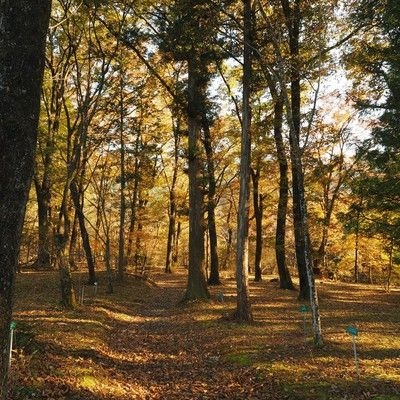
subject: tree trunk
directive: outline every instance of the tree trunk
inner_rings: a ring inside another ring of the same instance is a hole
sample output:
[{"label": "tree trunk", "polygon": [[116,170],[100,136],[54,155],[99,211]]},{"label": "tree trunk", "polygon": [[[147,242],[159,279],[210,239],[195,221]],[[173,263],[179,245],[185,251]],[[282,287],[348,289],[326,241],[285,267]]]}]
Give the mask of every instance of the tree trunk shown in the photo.
[{"label": "tree trunk", "polygon": [[[354,259],[354,282],[357,283],[359,282],[359,246],[360,226],[360,220],[361,212],[359,207],[357,210],[355,234],[355,238]],[[361,205],[361,200],[360,203]]]},{"label": "tree trunk", "polygon": [[[176,199],[175,188],[171,186],[169,194],[169,217],[167,239],[166,259],[165,268],[165,273],[172,273],[173,253],[173,247],[175,234],[176,218]],[[174,178],[176,173],[176,169],[174,167]]]},{"label": "tree trunk", "polygon": [[0,0],[0,152],[0,246],[1,250],[0,258],[0,399],[5,400],[7,396],[7,384],[9,357],[10,324],[12,320],[12,310],[15,275],[18,258],[19,246],[27,198],[33,171],[40,103],[40,91],[44,65],[44,49],[51,5],[51,1],[39,0],[16,0],[12,1]]},{"label": "tree trunk", "polygon": [[184,299],[186,301],[198,299],[208,299],[210,296],[207,286],[204,265],[204,242],[203,199],[201,149],[200,135],[202,124],[202,117],[200,105],[202,101],[202,89],[200,85],[201,79],[200,72],[198,68],[201,62],[194,57],[188,61],[188,128],[189,132],[188,145],[188,166],[189,188],[189,269],[187,287]]},{"label": "tree trunk", "polygon": [[140,172],[139,157],[140,139],[140,135],[138,132],[135,142],[135,149],[134,156],[135,156],[133,177],[134,175],[134,181],[132,193],[130,200],[131,206],[131,212],[129,224],[128,235],[128,241],[126,255],[126,261],[128,264],[132,255],[133,247],[133,243],[135,227],[137,223],[137,209],[139,194],[139,179],[138,179]]},{"label": "tree trunk", "polygon": [[77,183],[75,179],[73,179],[70,185],[70,189],[72,200],[73,201],[78,220],[82,241],[83,247],[85,252],[88,269],[89,276],[88,283],[90,285],[95,285],[96,279],[95,264],[91,247],[88,233],[86,228],[85,219],[82,202],[81,200],[82,196],[78,188]]},{"label": "tree trunk", "polygon": [[68,249],[68,243],[69,239],[68,237],[68,233],[64,234],[56,234],[54,239],[55,241],[56,259],[58,264],[58,268],[60,280],[61,300],[61,304],[64,308],[69,309],[74,309],[76,306],[76,300],[71,275],[68,259],[69,257],[65,253],[66,249]]},{"label": "tree trunk", "polygon": [[256,225],[256,237],[255,256],[254,267],[255,277],[254,281],[258,282],[262,281],[262,277],[261,260],[262,256],[263,234],[262,228],[263,210],[263,196],[259,192],[260,167],[258,164],[256,172],[251,168],[251,174],[253,186],[253,203],[254,213]]},{"label": "tree trunk", "polygon": [[274,108],[274,135],[279,167],[279,195],[276,226],[275,241],[275,251],[281,290],[282,289],[295,290],[287,265],[285,247],[286,249],[286,221],[288,206],[289,185],[288,176],[288,166],[282,133],[283,117],[283,107],[284,103],[281,97],[276,96]]},{"label": "tree trunk", "polygon": [[299,55],[299,43],[301,23],[301,10],[300,6],[301,0],[294,0],[293,5],[287,0],[281,0],[284,13],[289,34],[289,44],[291,59],[290,79],[291,93],[289,102],[289,96],[284,86],[283,86],[289,130],[290,154],[292,169],[293,205],[294,223],[297,265],[299,270],[300,288],[299,298],[310,301],[312,313],[312,324],[314,340],[314,344],[320,348],[323,344],[318,299],[314,276],[308,225],[308,218],[304,187],[304,179],[302,161],[302,152],[300,146],[301,108],[301,88]]},{"label": "tree trunk", "polygon": [[179,125],[179,121],[176,127],[174,127],[174,156],[173,173],[171,183],[169,189],[169,212],[168,214],[169,218],[167,240],[167,249],[166,254],[165,273],[172,273],[172,266],[174,262],[174,251],[175,253],[174,245],[176,245],[175,236],[176,238],[176,216],[177,212],[176,197],[176,187],[178,172],[179,148],[180,138]]},{"label": "tree trunk", "polygon": [[[291,89],[290,96],[290,139],[292,170],[293,210],[295,241],[296,256],[300,287],[299,298],[304,300],[309,298],[310,292],[307,269],[307,264],[311,259],[311,251],[308,233],[308,227],[303,225],[303,204],[302,196],[304,196],[303,179],[303,174],[301,162],[301,152],[299,144],[301,121],[301,86],[299,56],[300,45],[299,45],[301,21],[300,0],[295,0],[292,7],[288,0],[281,0],[289,36],[289,45],[291,58],[290,73],[290,85]],[[300,160],[300,165],[295,164]],[[298,151],[294,149],[298,147]]]},{"label": "tree trunk", "polygon": [[120,210],[119,227],[118,250],[118,279],[123,282],[126,268],[125,247],[125,219],[126,213],[125,190],[126,183],[125,164],[125,152],[124,129],[124,116],[125,112],[124,107],[124,101],[123,90],[124,86],[123,79],[123,68],[121,65],[120,78],[120,88],[119,115],[120,119],[119,123],[120,145]]},{"label": "tree trunk", "polygon": [[237,237],[236,272],[237,288],[237,308],[235,314],[235,318],[240,322],[251,322],[253,318],[251,307],[248,278],[248,240],[249,218],[249,188],[251,157],[251,109],[250,100],[251,70],[252,66],[251,59],[251,46],[252,4],[251,0],[244,0],[244,54],[243,77],[242,133],[241,144],[240,173],[240,184],[238,218]]},{"label": "tree trunk", "polygon": [[37,259],[33,266],[39,269],[51,269],[51,227],[50,204],[51,194],[49,185],[44,177],[41,185],[35,178],[34,180],[35,184],[38,213],[38,250]]},{"label": "tree trunk", "polygon": [[203,123],[202,123],[204,135],[204,144],[207,160],[208,193],[207,213],[208,221],[209,244],[210,254],[210,275],[208,281],[208,285],[220,285],[221,283],[219,275],[219,268],[218,245],[217,232],[215,219],[216,199],[216,183],[215,174],[214,157],[211,138],[211,134],[208,119],[207,121],[207,116],[203,115]]}]

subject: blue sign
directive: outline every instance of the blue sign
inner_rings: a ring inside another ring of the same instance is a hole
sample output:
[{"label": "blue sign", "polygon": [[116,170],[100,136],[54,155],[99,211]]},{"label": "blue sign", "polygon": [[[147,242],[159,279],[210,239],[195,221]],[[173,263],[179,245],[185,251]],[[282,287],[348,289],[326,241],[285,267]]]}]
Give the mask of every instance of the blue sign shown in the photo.
[{"label": "blue sign", "polygon": [[346,329],[346,332],[352,336],[358,336],[358,329],[356,327],[352,326],[348,326]]},{"label": "blue sign", "polygon": [[304,313],[304,312],[308,312],[309,310],[308,306],[306,305],[302,305],[299,310]]}]

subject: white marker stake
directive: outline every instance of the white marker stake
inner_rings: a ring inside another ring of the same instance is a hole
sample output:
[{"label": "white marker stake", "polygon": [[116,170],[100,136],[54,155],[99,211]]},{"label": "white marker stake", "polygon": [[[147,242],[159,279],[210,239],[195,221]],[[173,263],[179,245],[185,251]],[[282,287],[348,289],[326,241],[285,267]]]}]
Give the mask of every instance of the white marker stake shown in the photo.
[{"label": "white marker stake", "polygon": [[354,353],[355,365],[357,376],[359,380],[360,377],[359,364],[357,352],[356,343],[356,336],[352,336],[353,346]]},{"label": "white marker stake", "polygon": [[348,326],[346,330],[347,333],[351,335],[352,339],[354,355],[355,362],[355,366],[358,379],[360,378],[359,362],[358,359],[356,343],[356,338],[358,335],[358,328],[357,328],[353,326]]},{"label": "white marker stake", "polygon": [[14,335],[14,331],[16,327],[16,324],[13,320],[10,325],[10,338],[9,355],[9,368],[11,367],[12,355],[13,343]]}]

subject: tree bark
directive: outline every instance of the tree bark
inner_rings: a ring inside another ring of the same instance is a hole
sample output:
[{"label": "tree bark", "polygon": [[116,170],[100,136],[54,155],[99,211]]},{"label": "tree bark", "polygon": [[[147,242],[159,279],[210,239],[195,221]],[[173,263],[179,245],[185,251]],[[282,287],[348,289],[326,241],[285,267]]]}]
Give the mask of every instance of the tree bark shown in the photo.
[{"label": "tree bark", "polygon": [[83,247],[85,252],[88,269],[88,273],[89,277],[88,282],[89,285],[94,285],[97,280],[96,278],[95,265],[92,249],[90,243],[89,235],[86,227],[82,201],[83,196],[79,189],[77,184],[76,179],[73,179],[70,185],[70,189],[72,200],[74,205],[78,220],[82,241]]},{"label": "tree bark", "polygon": [[251,174],[253,186],[253,202],[254,214],[256,225],[256,240],[255,253],[254,270],[255,276],[254,280],[258,282],[262,281],[262,277],[261,260],[262,256],[263,234],[262,228],[263,210],[263,196],[259,192],[260,166],[258,165],[256,170],[251,169]]},{"label": "tree bark", "polygon": [[168,224],[167,245],[166,254],[165,273],[172,273],[172,266],[174,262],[174,251],[175,253],[174,245],[176,245],[176,217],[177,213],[176,194],[176,186],[178,174],[179,147],[180,141],[180,137],[179,120],[174,128],[174,143],[173,172],[171,182],[169,189],[169,214],[168,212],[169,220]]},{"label": "tree bark", "polygon": [[309,300],[312,312],[312,323],[314,344],[318,347],[322,347],[323,343],[317,291],[314,278],[310,239],[309,234],[307,209],[304,186],[304,178],[302,162],[302,152],[300,146],[301,108],[301,84],[300,74],[301,68],[299,59],[301,18],[301,0],[294,0],[293,5],[287,0],[281,0],[282,7],[284,12],[289,35],[289,45],[291,58],[290,69],[290,85],[291,89],[289,102],[289,96],[284,86],[283,87],[289,130],[290,153],[292,172],[293,204],[294,224],[296,248],[296,255],[299,274],[300,286],[299,299]]},{"label": "tree bark", "polygon": [[[301,150],[299,146],[301,119],[301,87],[299,53],[300,46],[299,41],[300,37],[301,17],[300,4],[302,0],[295,0],[292,6],[288,0],[281,0],[283,10],[289,35],[290,63],[290,86],[291,90],[290,95],[290,139],[292,170],[293,208],[295,243],[296,256],[300,287],[299,294],[299,299],[308,299],[310,295],[310,289],[307,274],[307,263],[311,258],[311,251],[308,234],[308,227],[303,225],[303,206],[301,197],[303,196],[303,171],[297,168],[302,168],[301,163],[297,166],[298,161],[293,158],[301,158]],[[298,151],[293,148],[299,147]]]},{"label": "tree bark", "polygon": [[220,285],[221,283],[219,275],[219,268],[218,245],[217,233],[215,217],[216,201],[216,186],[214,158],[209,123],[207,119],[207,116],[203,115],[203,120],[204,144],[207,160],[208,195],[207,210],[208,229],[209,237],[210,261],[210,275],[208,281],[208,285]]},{"label": "tree bark", "polygon": [[189,269],[187,287],[184,299],[186,301],[209,298],[210,296],[207,286],[206,279],[204,261],[204,227],[203,208],[204,204],[203,197],[201,152],[200,145],[200,134],[202,126],[202,113],[200,105],[202,101],[202,89],[201,85],[202,79],[199,69],[200,61],[194,57],[188,61],[188,128],[189,132],[188,145],[188,166],[189,188]]},{"label": "tree bark", "polygon": [[[34,178],[38,212],[38,250],[37,259],[33,265],[34,268],[43,269],[51,269],[51,224],[50,205],[51,197],[50,186],[47,178],[43,177],[42,183],[40,183]],[[44,174],[48,175],[45,171]]]},{"label": "tree bark", "polygon": [[126,183],[125,162],[125,158],[124,121],[125,110],[124,109],[124,93],[123,95],[124,84],[123,75],[124,71],[123,66],[121,66],[120,77],[120,84],[119,115],[120,119],[119,123],[120,145],[120,209],[119,228],[118,251],[118,279],[123,282],[126,268],[125,245],[125,222],[126,212],[125,189]]},{"label": "tree bark", "polygon": [[251,34],[252,4],[251,0],[244,0],[244,54],[243,77],[243,97],[241,150],[240,169],[240,185],[239,200],[237,236],[236,272],[237,288],[237,306],[235,314],[235,318],[240,322],[249,322],[253,321],[250,299],[248,276],[248,240],[249,218],[249,188],[251,157],[251,109],[250,100],[251,70],[252,66],[251,59]]},{"label": "tree bark", "polygon": [[7,396],[8,355],[15,275],[18,258],[19,246],[27,198],[32,178],[40,104],[40,93],[44,64],[44,47],[51,6],[51,1],[41,0],[0,0],[0,172],[0,246],[1,250],[0,258],[0,399],[5,400]]},{"label": "tree bark", "polygon": [[287,265],[285,247],[286,249],[286,222],[288,206],[289,187],[288,172],[288,164],[282,135],[283,115],[283,109],[284,103],[281,96],[276,96],[274,108],[274,136],[279,166],[279,194],[277,216],[275,239],[275,251],[281,290],[282,289],[295,290]]}]

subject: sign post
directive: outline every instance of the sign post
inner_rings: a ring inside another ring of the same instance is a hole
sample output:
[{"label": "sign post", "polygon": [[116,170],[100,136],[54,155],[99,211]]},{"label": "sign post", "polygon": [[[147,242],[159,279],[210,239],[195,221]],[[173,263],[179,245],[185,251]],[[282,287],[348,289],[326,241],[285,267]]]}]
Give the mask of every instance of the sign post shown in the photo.
[{"label": "sign post", "polygon": [[358,328],[357,328],[353,326],[348,326],[346,329],[346,331],[352,338],[353,349],[354,353],[355,367],[358,379],[360,378],[359,363],[358,356],[357,352],[356,339],[358,335]]},{"label": "sign post", "polygon": [[11,365],[12,355],[13,344],[14,336],[14,332],[16,328],[16,322],[14,321],[12,321],[10,325],[10,338],[9,355],[9,369]]}]

